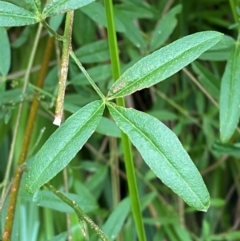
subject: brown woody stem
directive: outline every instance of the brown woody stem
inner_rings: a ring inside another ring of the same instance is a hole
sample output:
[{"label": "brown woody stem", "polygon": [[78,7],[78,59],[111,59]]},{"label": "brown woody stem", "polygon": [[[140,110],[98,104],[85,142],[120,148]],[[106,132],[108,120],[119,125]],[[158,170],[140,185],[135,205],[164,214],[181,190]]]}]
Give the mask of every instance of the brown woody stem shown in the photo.
[{"label": "brown woody stem", "polygon": [[[10,241],[12,232],[14,217],[16,207],[17,197],[23,171],[23,165],[26,159],[33,129],[35,120],[37,113],[39,102],[37,94],[34,97],[30,110],[26,129],[25,133],[22,147],[20,155],[18,162],[18,166],[14,174],[12,188],[11,186],[10,196],[7,213],[4,231],[3,236],[3,241]],[[39,88],[42,88],[49,64],[54,42],[54,38],[50,37],[48,40],[41,69],[38,78],[36,86]]]}]

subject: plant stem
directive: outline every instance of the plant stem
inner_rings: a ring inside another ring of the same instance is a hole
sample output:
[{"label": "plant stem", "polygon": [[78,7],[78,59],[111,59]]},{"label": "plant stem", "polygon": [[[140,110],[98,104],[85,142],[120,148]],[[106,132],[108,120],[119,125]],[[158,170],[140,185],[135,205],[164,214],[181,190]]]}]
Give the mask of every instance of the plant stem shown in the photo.
[{"label": "plant stem", "polygon": [[85,69],[81,63],[78,59],[73,51],[72,52],[71,50],[70,55],[75,62],[79,68],[83,73],[90,83],[94,89],[103,101],[105,101],[105,97],[101,91],[92,79]]},{"label": "plant stem", "polygon": [[99,238],[103,241],[109,241],[109,240],[98,226],[84,213],[75,201],[73,201],[64,195],[64,194],[57,190],[53,186],[48,183],[46,184],[45,184],[50,190],[64,202],[70,206],[71,207],[72,207],[79,219],[80,224],[82,227],[82,231],[85,236],[85,232],[83,224],[84,224],[84,221],[95,231]]},{"label": "plant stem", "polygon": [[[35,95],[30,109],[26,130],[20,155],[18,161],[17,168],[14,174],[13,182],[10,193],[10,197],[7,214],[4,231],[3,237],[3,241],[10,241],[12,232],[14,217],[16,206],[18,192],[20,184],[23,171],[23,165],[26,159],[33,129],[35,120],[37,113],[39,102],[37,95]],[[40,71],[37,83],[37,87],[42,88],[44,81],[46,75],[51,54],[53,47],[54,39],[49,37],[47,44],[42,65],[41,71]],[[35,40],[34,45],[29,63],[29,71],[26,73],[30,73],[30,70],[33,63],[33,56],[35,56],[37,46],[41,31],[41,27],[39,27],[40,30],[37,35]],[[28,75],[27,80],[30,79]]]},{"label": "plant stem", "polygon": [[66,83],[68,71],[69,57],[71,49],[72,28],[73,23],[74,11],[67,12],[65,24],[64,35],[65,41],[63,42],[63,46],[61,64],[59,81],[58,86],[58,92],[56,106],[55,114],[55,118],[53,124],[58,125],[58,126],[61,124],[64,107],[64,100],[66,87]]},{"label": "plant stem", "polygon": [[[137,184],[136,179],[134,168],[133,159],[132,155],[131,144],[127,136],[121,131],[121,138],[123,146],[124,158],[126,170],[128,185],[131,202],[132,211],[137,231],[138,237],[140,241],[145,241],[146,237],[142,217],[140,207],[139,196],[137,188]],[[117,41],[114,21],[114,17],[112,0],[105,0],[106,15],[107,19],[108,40],[109,44],[113,76],[114,80],[118,79],[120,75],[120,63],[119,59]],[[123,98],[117,98],[116,102],[118,106],[124,107],[125,103]]]},{"label": "plant stem", "polygon": [[237,2],[233,0],[229,0],[229,1],[231,8],[234,19],[237,24],[239,22],[236,10],[236,3],[234,2]]},{"label": "plant stem", "polygon": [[66,40],[65,36],[62,36],[55,32],[48,24],[44,19],[41,23],[49,32],[52,36],[56,38],[57,40],[65,42]]}]

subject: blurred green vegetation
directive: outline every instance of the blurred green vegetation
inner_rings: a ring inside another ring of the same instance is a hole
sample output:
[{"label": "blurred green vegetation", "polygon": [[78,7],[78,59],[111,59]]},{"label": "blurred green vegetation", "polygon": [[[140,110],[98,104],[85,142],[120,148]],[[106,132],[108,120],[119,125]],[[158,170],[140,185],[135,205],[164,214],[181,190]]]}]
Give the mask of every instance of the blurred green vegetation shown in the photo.
[{"label": "blurred green vegetation", "polygon": [[[240,187],[239,183],[240,163],[240,137],[237,131],[226,146],[219,142],[219,112],[218,105],[221,79],[233,43],[238,34],[232,10],[239,11],[239,1],[209,0],[183,1],[163,0],[120,0],[114,2],[114,9],[122,72],[141,58],[175,40],[192,33],[205,30],[216,30],[226,35],[221,42],[183,70],[166,80],[148,89],[140,91],[126,98],[127,105],[151,114],[161,120],[175,132],[197,167],[202,174],[211,197],[211,205],[207,213],[200,213],[190,208],[157,178],[142,160],[138,152],[134,150],[134,157],[147,240],[189,241],[240,240]],[[58,174],[51,182],[57,189],[64,191],[66,184],[74,199],[81,199],[82,209],[107,233],[111,233],[111,229],[121,230],[117,240],[133,241],[137,239],[131,213],[121,147],[119,143],[119,131],[115,124],[106,118],[108,114],[106,112],[96,131],[84,147],[71,162],[63,173]],[[22,116],[18,128],[16,143],[13,155],[12,173],[16,166],[25,132],[27,118],[36,80],[41,63],[48,35],[47,31],[43,28],[25,96],[21,96],[23,81],[37,29],[37,25],[20,27],[7,29],[11,50],[11,67],[5,78],[0,78],[0,183],[4,180],[14,129],[16,125],[16,116],[19,103],[24,102]],[[87,229],[87,239],[83,235],[76,216],[70,209],[47,190],[42,190],[32,196],[26,193],[23,179],[18,200],[12,240],[28,241],[64,240],[68,237],[66,212],[69,212],[70,226],[73,240],[98,240],[91,229]],[[75,11],[72,42],[75,53],[105,95],[112,81],[107,36],[105,12],[103,2],[98,1]],[[58,60],[61,47],[57,43],[43,88],[39,96],[41,104],[36,121],[27,162],[31,162],[32,158],[56,128],[52,123],[54,116],[54,103],[56,97],[58,78]],[[70,61],[65,103],[65,118],[78,109],[98,97],[74,63]],[[120,163],[118,171],[120,184],[117,194],[122,202],[116,207],[110,166],[112,159],[110,151],[113,146]],[[64,18],[60,16],[50,19],[52,25],[57,26],[59,34],[63,32]],[[0,216],[0,235],[3,231],[8,198],[6,197]],[[117,215],[110,221],[106,221],[111,214]],[[10,2],[20,5],[19,1],[11,0]],[[233,10],[230,5],[231,1],[235,3]],[[117,137],[117,144],[112,139]]]}]

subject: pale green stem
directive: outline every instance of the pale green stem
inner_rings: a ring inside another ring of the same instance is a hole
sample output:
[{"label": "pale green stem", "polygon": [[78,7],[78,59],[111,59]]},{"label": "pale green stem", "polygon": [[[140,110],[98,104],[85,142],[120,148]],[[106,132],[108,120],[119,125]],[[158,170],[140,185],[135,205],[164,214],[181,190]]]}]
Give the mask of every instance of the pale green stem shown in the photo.
[{"label": "pale green stem", "polygon": [[76,202],[71,200],[62,193],[61,192],[57,190],[51,185],[47,183],[48,184],[45,184],[48,188],[64,202],[70,206],[75,212],[79,220],[80,224],[81,225],[83,234],[86,236],[86,235],[84,228],[84,224],[83,226],[84,221],[95,231],[99,238],[103,241],[109,241],[108,237],[107,237],[97,225],[83,212]]},{"label": "pale green stem", "polygon": [[58,93],[57,97],[55,115],[54,124],[59,126],[61,124],[64,107],[64,101],[66,85],[68,70],[69,59],[69,55],[71,50],[71,46],[72,28],[73,23],[74,11],[67,12],[65,24],[64,35],[65,41],[63,42],[63,46],[61,64],[59,81],[58,86]]},{"label": "pale green stem", "polygon": [[[23,102],[20,102],[17,114],[17,116],[14,130],[13,131],[13,138],[11,144],[10,151],[8,159],[7,166],[4,179],[3,182],[3,189],[1,194],[0,207],[0,211],[1,211],[3,204],[5,193],[9,179],[10,172],[13,160],[13,156],[15,148],[16,140],[17,135],[23,106]],[[39,24],[31,53],[26,72],[25,72],[23,88],[22,89],[22,96],[24,96],[26,92],[32,67],[36,52],[41,33],[42,29],[42,25]]]},{"label": "pale green stem", "polygon": [[78,59],[73,51],[72,52],[71,50],[70,55],[75,62],[79,68],[83,73],[90,83],[94,89],[103,101],[105,100],[105,97],[101,91],[92,79],[83,66]]}]

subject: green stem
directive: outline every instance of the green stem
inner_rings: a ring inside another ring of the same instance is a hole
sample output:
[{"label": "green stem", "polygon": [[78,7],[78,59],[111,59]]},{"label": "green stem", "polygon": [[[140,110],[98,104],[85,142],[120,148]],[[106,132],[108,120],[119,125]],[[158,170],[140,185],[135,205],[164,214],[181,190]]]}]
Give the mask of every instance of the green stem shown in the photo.
[{"label": "green stem", "polygon": [[86,235],[85,233],[84,226],[84,221],[95,231],[99,238],[103,241],[109,241],[108,237],[106,236],[105,235],[99,227],[85,214],[75,201],[73,201],[64,195],[64,194],[57,190],[53,186],[48,183],[46,184],[45,184],[48,188],[49,189],[64,202],[70,206],[71,207],[72,207],[76,214],[79,220],[80,226],[81,224],[83,234]]},{"label": "green stem", "polygon": [[236,4],[234,0],[229,0],[229,1],[231,8],[234,19],[237,24],[239,22],[236,10]]},{"label": "green stem", "polygon": [[63,47],[61,63],[60,74],[58,88],[58,93],[57,97],[55,115],[54,124],[59,126],[61,124],[64,107],[64,101],[66,85],[67,76],[68,72],[69,56],[71,49],[71,43],[72,29],[73,21],[74,11],[71,11],[67,13],[65,24],[64,35],[65,40],[63,43]]},{"label": "green stem", "polygon": [[[127,136],[122,131],[121,137],[123,148],[125,165],[129,190],[129,195],[130,195],[132,211],[138,235],[139,241],[145,241],[146,237],[142,217],[140,207],[139,196],[137,188],[136,176],[135,175],[133,160],[131,146],[131,144]],[[114,17],[112,0],[104,0],[105,4],[107,21],[108,38],[112,67],[112,71],[114,80],[118,79],[120,75],[120,63],[119,59],[117,41],[115,28],[114,21]],[[123,98],[117,98],[116,102],[118,106],[124,107],[125,103]]]},{"label": "green stem", "polygon": [[[49,32],[52,36],[56,38],[57,40],[65,42],[64,41],[66,40],[65,36],[62,36],[55,32],[44,19],[41,23]],[[67,23],[67,20],[66,21]]]},{"label": "green stem", "polygon": [[105,97],[101,91],[92,79],[83,66],[78,59],[73,51],[72,52],[71,50],[70,55],[75,62],[79,68],[83,73],[90,83],[94,89],[103,101],[105,101]]}]

